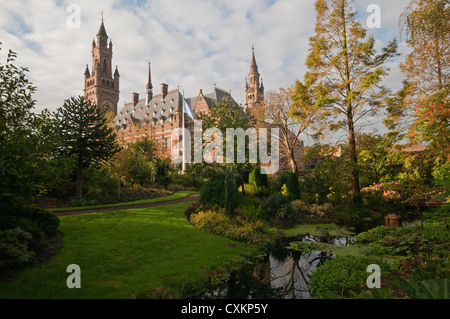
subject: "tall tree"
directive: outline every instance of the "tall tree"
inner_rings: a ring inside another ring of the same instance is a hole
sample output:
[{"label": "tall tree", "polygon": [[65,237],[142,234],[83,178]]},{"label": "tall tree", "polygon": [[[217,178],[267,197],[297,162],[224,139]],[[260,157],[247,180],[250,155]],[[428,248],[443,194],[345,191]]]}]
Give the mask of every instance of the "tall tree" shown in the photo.
[{"label": "tall tree", "polygon": [[403,87],[390,102],[389,115],[386,121],[390,129],[403,130],[410,127],[416,118],[416,107],[439,93],[449,89],[450,77],[450,49],[448,44],[450,40],[450,6],[448,0],[412,0],[399,18],[400,31],[406,35],[406,42],[411,51],[400,66],[405,78]]},{"label": "tall tree", "polygon": [[17,54],[9,49],[5,63],[0,63],[0,212],[10,212],[27,204],[35,196],[45,188],[45,183],[38,177],[43,170],[43,163],[49,158],[48,154],[51,150],[51,145],[53,134],[53,124],[46,109],[40,115],[34,112],[35,102],[33,98],[36,88],[27,77],[28,68],[18,67],[14,64]]},{"label": "tall tree", "polygon": [[305,86],[313,86],[316,96],[316,105],[320,106],[322,119],[326,121],[331,130],[344,129],[347,133],[351,166],[353,201],[358,204],[361,200],[355,129],[357,122],[375,114],[378,109],[383,106],[382,102],[387,94],[387,90],[380,85],[384,75],[386,75],[388,70],[385,65],[389,58],[395,56],[397,48],[397,43],[395,39],[382,49],[382,54],[377,54],[375,48],[375,40],[373,36],[367,37],[367,32],[355,18],[355,13],[352,9],[352,0],[317,0],[315,4],[317,18],[315,30],[316,34],[310,38],[310,48],[306,63],[309,70],[305,76]]},{"label": "tall tree", "polygon": [[401,16],[400,21],[401,27],[405,30],[407,37],[407,44],[413,51],[406,56],[405,62],[401,64],[401,68],[405,75],[408,82],[412,87],[412,91],[416,93],[419,99],[430,96],[450,85],[450,50],[449,46],[450,40],[450,5],[448,0],[413,0],[407,7]]},{"label": "tall tree", "polygon": [[120,149],[116,140],[116,136],[107,124],[106,119],[96,105],[90,100],[85,99],[82,95],[77,98],[73,97],[64,101],[63,106],[58,109],[55,115],[58,125],[60,135],[62,140],[62,144],[59,150],[60,154],[71,157],[75,160],[77,176],[77,190],[76,194],[78,199],[82,200],[82,173],[83,169],[88,167],[92,164],[99,165],[111,159]]}]

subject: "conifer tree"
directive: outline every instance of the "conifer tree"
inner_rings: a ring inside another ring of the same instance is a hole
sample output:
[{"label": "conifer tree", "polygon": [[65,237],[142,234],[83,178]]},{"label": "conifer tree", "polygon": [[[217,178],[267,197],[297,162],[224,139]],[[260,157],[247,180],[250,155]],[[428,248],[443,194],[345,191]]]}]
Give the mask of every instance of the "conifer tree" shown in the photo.
[{"label": "conifer tree", "polygon": [[106,119],[96,105],[90,100],[85,99],[82,95],[77,98],[73,97],[64,101],[63,106],[58,109],[55,115],[58,125],[59,132],[62,142],[59,151],[60,155],[67,156],[74,159],[77,173],[77,199],[82,200],[82,173],[83,169],[88,167],[92,164],[99,165],[111,159],[120,149],[117,143],[115,134],[111,128],[106,124]]},{"label": "conifer tree", "polygon": [[372,115],[382,106],[387,92],[380,84],[388,70],[384,64],[392,57],[396,55],[397,43],[395,39],[384,48],[380,54],[376,53],[374,36],[367,37],[367,32],[355,18],[355,13],[352,9],[352,0],[317,0],[315,4],[317,19],[315,30],[315,35],[310,38],[310,48],[306,63],[309,70],[305,76],[305,86],[314,88],[316,105],[320,107],[322,118],[330,130],[342,129],[346,131],[349,147],[349,156],[353,195],[353,201],[357,204],[361,201],[359,175],[357,157],[355,127],[361,121]]}]

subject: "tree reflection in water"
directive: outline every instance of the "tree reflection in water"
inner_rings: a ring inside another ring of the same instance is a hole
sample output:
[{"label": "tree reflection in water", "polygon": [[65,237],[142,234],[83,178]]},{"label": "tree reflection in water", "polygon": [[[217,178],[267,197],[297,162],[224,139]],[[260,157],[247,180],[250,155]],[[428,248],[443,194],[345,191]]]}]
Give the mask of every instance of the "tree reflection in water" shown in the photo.
[{"label": "tree reflection in water", "polygon": [[[267,256],[253,264],[244,266],[240,270],[232,272],[227,282],[221,285],[209,288],[200,298],[223,298],[232,299],[236,298],[243,299],[266,299],[270,298],[281,299],[309,299],[313,297],[310,292],[308,287],[311,275],[317,267],[321,266],[324,262],[335,257],[332,252],[326,252],[314,251],[308,252],[298,251],[286,248],[288,242],[293,240],[279,242],[277,246],[272,248]],[[332,243],[336,245],[350,245],[354,243],[352,237],[339,236],[335,237],[316,237],[309,235],[295,240],[298,241],[311,241],[328,243]]]}]

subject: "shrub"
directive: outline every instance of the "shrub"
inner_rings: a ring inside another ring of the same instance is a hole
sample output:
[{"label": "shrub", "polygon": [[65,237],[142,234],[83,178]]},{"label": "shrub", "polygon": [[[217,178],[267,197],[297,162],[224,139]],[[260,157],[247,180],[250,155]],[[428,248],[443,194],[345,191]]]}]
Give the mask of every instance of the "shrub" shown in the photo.
[{"label": "shrub", "polygon": [[249,175],[249,184],[253,185],[259,188],[265,188],[269,187],[269,185],[268,178],[266,174],[261,174],[261,168],[259,167],[255,167],[251,172]]},{"label": "shrub", "polygon": [[225,182],[224,184],[225,176],[223,173],[217,173],[212,176],[205,182],[203,184],[200,189],[200,194],[199,201],[204,204],[208,204],[212,205],[217,204],[221,207],[224,207],[225,201],[224,195],[225,193]]},{"label": "shrub", "polygon": [[299,220],[297,221],[304,223],[327,223],[331,221],[331,217],[334,211],[334,209],[332,205],[328,203],[322,205],[316,204],[308,204],[301,200],[295,200],[291,202],[294,211],[297,215]]},{"label": "shrub", "polygon": [[6,271],[10,272],[21,269],[32,257],[28,249],[28,244],[31,240],[31,235],[27,232],[18,227],[17,228],[0,231],[0,268],[2,271]]},{"label": "shrub", "polygon": [[300,188],[297,174],[293,172],[288,172],[287,174],[286,187],[287,191],[287,195],[290,201],[300,199]]},{"label": "shrub", "polygon": [[249,243],[255,243],[263,241],[267,239],[267,235],[264,232],[265,224],[261,221],[252,222],[230,217],[224,214],[215,212],[211,210],[206,211],[200,211],[199,213],[191,215],[190,220],[191,224],[200,229],[211,232],[218,235],[224,236],[231,239],[242,241]]},{"label": "shrub", "polygon": [[100,203],[98,200],[94,199],[90,200],[86,199],[80,199],[82,200],[76,199],[71,199],[70,202],[70,206],[75,207],[88,206],[92,206],[99,205]]},{"label": "shrub", "polygon": [[39,229],[43,231],[47,235],[51,235],[55,234],[60,222],[58,217],[52,213],[42,209],[35,207],[30,206],[25,208],[20,212],[19,211],[18,216],[21,216],[35,223]]},{"label": "shrub", "polygon": [[225,210],[226,214],[230,216],[234,216],[235,212],[235,208],[237,208],[239,199],[239,195],[234,180],[234,176],[233,171],[231,166],[226,167],[225,180],[225,191],[224,198]]},{"label": "shrub", "polygon": [[170,176],[174,185],[176,185],[180,186],[184,188],[194,189],[198,189],[201,185],[203,181],[203,179],[195,174],[188,173],[184,174],[179,174],[175,173]]},{"label": "shrub", "polygon": [[366,285],[366,281],[369,274],[367,271],[367,266],[371,264],[376,264],[380,266],[381,274],[385,276],[394,270],[397,266],[392,266],[384,262],[379,258],[371,257],[349,256],[342,256],[327,261],[313,272],[309,283],[309,287],[313,292],[316,298],[336,298],[348,296],[350,295],[351,291],[358,292]]},{"label": "shrub", "polygon": [[288,199],[280,193],[270,195],[266,200],[263,206],[261,218],[274,224],[284,227],[288,226],[295,222],[297,217]]}]

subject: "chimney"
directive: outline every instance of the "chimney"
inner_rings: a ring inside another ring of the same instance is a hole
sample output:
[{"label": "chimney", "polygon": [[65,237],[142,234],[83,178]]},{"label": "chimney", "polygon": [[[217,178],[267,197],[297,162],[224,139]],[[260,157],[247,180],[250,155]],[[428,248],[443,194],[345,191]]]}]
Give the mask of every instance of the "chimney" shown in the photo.
[{"label": "chimney", "polygon": [[132,99],[134,107],[138,102],[139,100],[139,93],[137,93],[133,92],[132,95]]},{"label": "chimney", "polygon": [[167,94],[168,90],[168,85],[164,83],[161,83],[161,89],[162,99],[164,99]]}]

